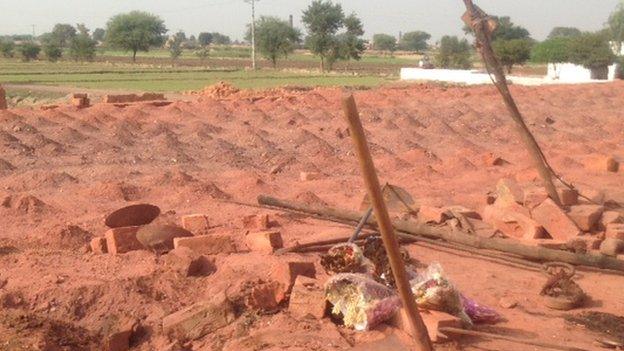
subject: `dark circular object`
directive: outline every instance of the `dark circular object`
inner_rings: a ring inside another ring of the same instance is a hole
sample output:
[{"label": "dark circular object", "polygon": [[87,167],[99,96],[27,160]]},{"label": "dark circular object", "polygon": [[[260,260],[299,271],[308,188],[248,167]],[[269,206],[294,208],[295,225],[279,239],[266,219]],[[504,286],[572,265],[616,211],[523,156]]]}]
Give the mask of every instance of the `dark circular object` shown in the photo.
[{"label": "dark circular object", "polygon": [[137,233],[137,240],[145,247],[159,254],[166,253],[174,248],[174,244],[173,242],[174,238],[183,237],[193,237],[192,233],[180,227],[173,225],[148,225],[139,229]]},{"label": "dark circular object", "polygon": [[106,226],[110,228],[115,228],[133,226],[140,226],[148,224],[158,217],[161,211],[159,207],[148,204],[138,204],[125,207],[117,210],[107,216],[105,222]]}]

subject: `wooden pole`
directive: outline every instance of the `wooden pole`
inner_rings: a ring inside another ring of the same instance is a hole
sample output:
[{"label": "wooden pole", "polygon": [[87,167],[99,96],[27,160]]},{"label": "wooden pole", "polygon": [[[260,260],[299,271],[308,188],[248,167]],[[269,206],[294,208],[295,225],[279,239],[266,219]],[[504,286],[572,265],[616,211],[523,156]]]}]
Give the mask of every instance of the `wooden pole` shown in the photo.
[{"label": "wooden pole", "polygon": [[502,66],[495,55],[491,45],[491,35],[487,16],[473,4],[472,0],[463,0],[467,9],[467,15],[464,19],[473,30],[476,38],[477,48],[481,55],[488,72],[492,72],[496,80],[494,83],[501,95],[515,123],[517,130],[524,142],[531,156],[549,195],[556,204],[562,206],[560,199],[553,181],[553,173],[547,162],[545,157],[537,141],[526,124],[512,95],[509,89],[504,71]]},{"label": "wooden pole", "polygon": [[379,228],[389,261],[403,305],[407,312],[414,333],[414,337],[419,351],[432,351],[432,347],[426,327],[419,313],[418,308],[409,283],[397,240],[385,202],[368,145],[353,96],[351,95],[343,98],[343,108],[350,130],[361,168],[362,175],[364,179]]}]

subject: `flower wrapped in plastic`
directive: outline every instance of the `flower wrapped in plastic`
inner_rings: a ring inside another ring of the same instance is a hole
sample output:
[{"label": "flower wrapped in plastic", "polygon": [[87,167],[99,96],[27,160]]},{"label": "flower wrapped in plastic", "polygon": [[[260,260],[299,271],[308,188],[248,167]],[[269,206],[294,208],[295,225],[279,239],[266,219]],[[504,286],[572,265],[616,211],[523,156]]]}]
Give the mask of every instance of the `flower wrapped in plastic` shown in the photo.
[{"label": "flower wrapped in plastic", "polygon": [[393,290],[377,282],[368,276],[361,274],[344,273],[335,275],[328,280],[325,285],[325,294],[327,299],[332,305],[332,314],[342,317],[345,326],[350,327],[358,331],[369,330],[379,324],[392,318],[401,305],[400,299]]}]

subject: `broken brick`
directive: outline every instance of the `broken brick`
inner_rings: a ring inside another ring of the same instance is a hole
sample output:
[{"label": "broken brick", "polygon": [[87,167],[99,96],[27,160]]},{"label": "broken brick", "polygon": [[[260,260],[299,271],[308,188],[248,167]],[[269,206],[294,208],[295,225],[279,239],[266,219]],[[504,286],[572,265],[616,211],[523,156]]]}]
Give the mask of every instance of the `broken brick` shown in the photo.
[{"label": "broken brick", "polygon": [[549,197],[548,192],[543,188],[535,187],[533,188],[529,188],[524,190],[524,196],[523,203],[526,208],[531,209],[539,205]]},{"label": "broken brick", "polygon": [[262,282],[254,285],[245,299],[245,305],[249,308],[256,310],[267,311],[274,311],[285,298],[284,291],[279,282],[272,281],[267,282]]},{"label": "broken brick", "polygon": [[624,217],[620,212],[614,211],[607,211],[603,212],[602,217],[600,222],[601,226],[601,229],[606,229],[606,228],[609,224],[618,223],[624,223]]},{"label": "broken brick", "polygon": [[568,215],[576,224],[581,230],[586,231],[590,231],[594,229],[598,223],[601,217],[604,210],[604,206],[594,205],[577,205],[570,208]]},{"label": "broken brick", "polygon": [[209,229],[209,225],[208,216],[201,214],[195,214],[182,217],[182,227],[195,235],[206,235]]},{"label": "broken brick", "polygon": [[617,239],[613,238],[606,238],[600,246],[600,251],[603,255],[612,256],[616,256],[619,254],[624,252],[624,240]]},{"label": "broken brick", "polygon": [[578,227],[570,218],[553,200],[549,198],[531,211],[532,217],[536,222],[543,226],[553,239],[566,240],[577,236],[582,233]]},{"label": "broken brick", "polygon": [[562,206],[570,206],[578,204],[578,191],[574,190],[575,189],[563,188],[558,188],[557,191],[559,198],[561,202]]},{"label": "broken brick", "polygon": [[214,262],[207,257],[198,253],[187,247],[178,247],[163,256],[164,263],[168,267],[179,274],[184,277],[189,277],[206,276],[216,271]]},{"label": "broken brick", "polygon": [[261,231],[269,229],[270,225],[269,214],[259,214],[247,216],[243,218],[243,226],[247,229],[257,230]]},{"label": "broken brick", "polygon": [[93,238],[90,243],[90,247],[92,252],[96,254],[103,254],[108,253],[107,245],[107,241],[105,237],[96,237],[98,238]]},{"label": "broken brick", "polygon": [[606,226],[606,230],[605,234],[606,238],[611,238],[615,239],[624,240],[624,224],[622,223],[611,223]]},{"label": "broken brick", "polygon": [[423,205],[420,208],[418,214],[418,219],[423,223],[432,223],[439,224],[444,222],[448,217],[445,209],[437,207]]},{"label": "broken brick", "polygon": [[[462,323],[460,319],[446,313],[432,310],[429,310],[421,312],[421,316],[432,342],[437,343],[447,340],[447,336],[439,332],[439,328],[449,327],[456,328],[462,328]],[[401,308],[395,315],[390,324],[411,336],[417,336],[413,329],[407,312],[405,308]]]},{"label": "broken brick", "polygon": [[140,250],[144,249],[143,245],[138,240],[136,235],[140,227],[136,226],[130,227],[122,227],[109,229],[105,234],[108,253],[115,254],[120,254],[130,252],[128,251]]},{"label": "broken brick", "polygon": [[280,262],[275,266],[271,270],[270,276],[272,280],[277,281],[281,285],[284,295],[290,292],[298,276],[305,276],[311,278],[316,278],[316,269],[314,263],[301,261],[292,260],[285,262]]},{"label": "broken brick", "polygon": [[300,172],[300,179],[302,182],[307,181],[317,180],[321,178],[323,178],[322,177],[321,173],[317,172]]},{"label": "broken brick", "polygon": [[548,236],[544,230],[543,226],[538,223],[527,215],[513,209],[517,206],[505,207],[499,204],[492,205],[486,206],[484,210],[484,220],[491,225],[509,237],[531,239],[547,238]]},{"label": "broken brick", "polygon": [[235,321],[235,312],[233,306],[224,293],[220,293],[211,300],[197,303],[167,316],[163,318],[162,323],[164,333],[172,336],[181,341],[195,340],[226,326]]},{"label": "broken brick", "polygon": [[189,248],[201,254],[208,255],[226,254],[235,253],[237,250],[234,242],[230,236],[226,235],[201,235],[203,236],[185,237],[179,237],[174,239],[174,248],[183,247]]},{"label": "broken brick", "polygon": [[289,313],[296,319],[300,319],[311,316],[317,319],[323,319],[327,307],[327,303],[324,290],[317,280],[315,279],[303,276],[298,276],[293,287],[290,297],[289,304]]},{"label": "broken brick", "polygon": [[513,203],[522,203],[524,199],[524,194],[522,189],[514,179],[508,178],[503,178],[498,181],[496,186],[496,190],[498,195],[497,200],[502,203],[508,204]]},{"label": "broken brick", "polygon": [[264,231],[262,232],[256,232],[247,234],[245,239],[247,245],[250,250],[265,253],[272,253],[276,249],[283,248],[283,241],[281,235],[279,231]]}]

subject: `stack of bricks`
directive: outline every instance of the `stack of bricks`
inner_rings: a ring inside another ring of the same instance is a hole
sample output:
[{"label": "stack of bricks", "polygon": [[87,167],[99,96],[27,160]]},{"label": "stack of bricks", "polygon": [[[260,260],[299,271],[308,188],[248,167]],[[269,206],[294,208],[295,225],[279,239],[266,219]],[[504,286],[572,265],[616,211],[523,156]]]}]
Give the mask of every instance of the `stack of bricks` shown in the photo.
[{"label": "stack of bricks", "polygon": [[72,105],[80,109],[82,108],[86,108],[90,106],[90,99],[89,99],[87,94],[85,93],[73,93],[71,101]]}]

